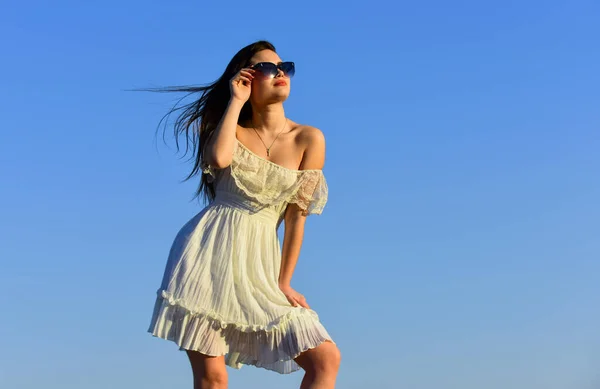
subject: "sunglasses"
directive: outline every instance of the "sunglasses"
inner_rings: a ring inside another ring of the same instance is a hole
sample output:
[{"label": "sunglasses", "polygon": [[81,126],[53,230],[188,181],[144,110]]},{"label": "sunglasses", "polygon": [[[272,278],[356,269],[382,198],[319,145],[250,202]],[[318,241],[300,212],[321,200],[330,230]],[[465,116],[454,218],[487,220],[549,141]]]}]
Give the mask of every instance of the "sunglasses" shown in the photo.
[{"label": "sunglasses", "polygon": [[284,75],[290,78],[295,74],[295,66],[294,62],[283,62],[276,64],[269,62],[260,62],[250,67],[259,72],[266,78],[276,78],[280,69],[284,74]]}]

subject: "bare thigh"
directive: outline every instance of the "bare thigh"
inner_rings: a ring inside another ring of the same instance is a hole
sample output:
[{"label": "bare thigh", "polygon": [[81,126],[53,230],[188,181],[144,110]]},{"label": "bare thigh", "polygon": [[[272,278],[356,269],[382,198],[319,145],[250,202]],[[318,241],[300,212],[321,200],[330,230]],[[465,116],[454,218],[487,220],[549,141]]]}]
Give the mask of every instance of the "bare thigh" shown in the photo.
[{"label": "bare thigh", "polygon": [[206,387],[213,388],[211,387],[226,388],[228,379],[224,356],[208,356],[195,351],[186,350],[191,365],[194,378],[194,388],[198,389]]},{"label": "bare thigh", "polygon": [[341,361],[341,353],[335,344],[329,341],[325,341],[315,348],[307,350],[294,359],[307,373],[323,373],[336,374]]}]

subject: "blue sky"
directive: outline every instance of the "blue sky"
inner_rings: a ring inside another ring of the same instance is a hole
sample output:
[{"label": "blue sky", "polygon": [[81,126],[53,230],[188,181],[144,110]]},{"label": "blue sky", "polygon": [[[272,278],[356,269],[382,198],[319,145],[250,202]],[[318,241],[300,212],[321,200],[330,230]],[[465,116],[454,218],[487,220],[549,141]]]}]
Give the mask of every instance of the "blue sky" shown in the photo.
[{"label": "blue sky", "polygon": [[[326,174],[331,194],[323,215],[309,217],[304,245],[293,285],[305,295],[343,351],[338,388],[484,389],[594,389],[600,386],[600,316],[598,306],[600,263],[600,100],[598,3],[593,1],[419,2],[285,2],[281,3],[119,2],[109,0],[95,4],[71,1],[23,2],[4,6],[0,18],[2,49],[0,106],[2,110],[0,248],[3,317],[0,323],[0,388],[191,388],[191,374],[186,357],[172,344],[145,333],[170,244],[178,229],[203,206],[191,198],[197,182],[180,183],[190,167],[155,137],[156,124],[177,96],[123,91],[130,88],[205,83],[218,77],[236,50],[259,38],[272,40],[283,58],[297,62],[297,72],[286,111],[291,119],[322,128],[327,138]],[[284,376],[251,367],[230,371],[230,388],[297,388],[302,374]]]}]

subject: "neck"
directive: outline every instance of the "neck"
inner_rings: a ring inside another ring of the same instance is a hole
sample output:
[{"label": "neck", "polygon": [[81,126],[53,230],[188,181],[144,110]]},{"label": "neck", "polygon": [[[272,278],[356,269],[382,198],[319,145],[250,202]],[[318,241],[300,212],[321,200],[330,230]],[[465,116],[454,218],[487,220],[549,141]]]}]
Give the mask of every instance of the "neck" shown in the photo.
[{"label": "neck", "polygon": [[252,125],[257,131],[274,135],[282,131],[287,121],[282,103],[278,103],[259,107],[253,106]]}]

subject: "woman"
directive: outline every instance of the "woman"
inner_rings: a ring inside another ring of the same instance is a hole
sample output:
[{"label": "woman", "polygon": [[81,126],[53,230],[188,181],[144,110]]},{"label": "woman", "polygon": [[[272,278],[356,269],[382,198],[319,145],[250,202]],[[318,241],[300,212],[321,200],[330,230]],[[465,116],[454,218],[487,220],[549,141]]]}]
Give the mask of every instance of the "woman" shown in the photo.
[{"label": "woman", "polygon": [[[283,105],[290,92],[290,79],[296,71],[293,62],[282,62],[271,43],[260,41],[243,48],[235,55],[218,81],[203,88],[169,88],[168,91],[203,92],[198,100],[184,107],[175,125],[175,136],[184,134],[194,153],[195,163],[189,178],[202,172],[202,178],[197,194],[204,194],[209,204],[182,228],[172,246],[148,331],[154,336],[173,341],[189,356],[194,376],[194,388],[219,389],[227,387],[226,364],[237,369],[246,364],[286,373],[305,369],[301,389],[333,389],[341,357],[338,348],[302,295],[291,287],[292,275],[300,252],[306,216],[310,214],[320,214],[327,200],[327,186],[322,170],[325,158],[325,141],[322,132],[316,128],[298,124],[286,118]],[[283,247],[278,244],[277,228],[283,220],[285,228]]]}]

